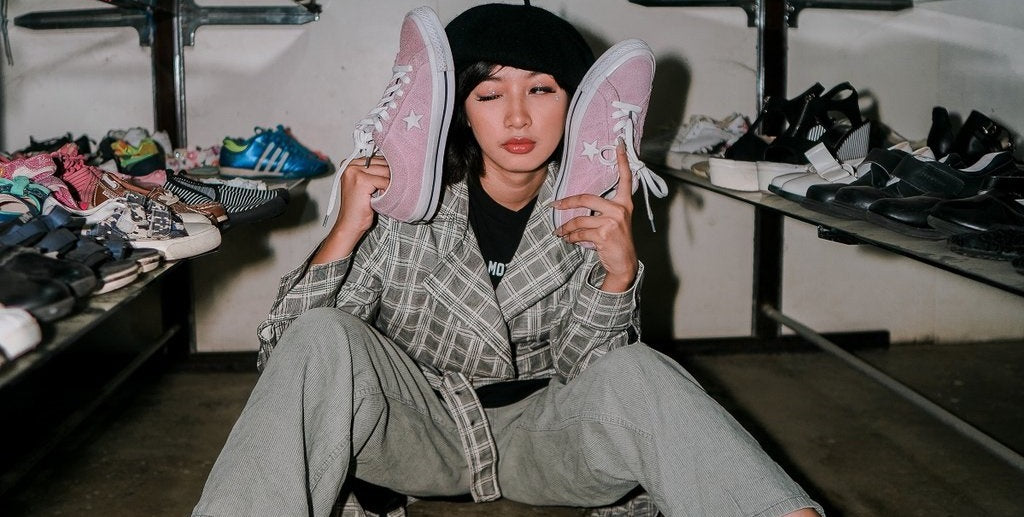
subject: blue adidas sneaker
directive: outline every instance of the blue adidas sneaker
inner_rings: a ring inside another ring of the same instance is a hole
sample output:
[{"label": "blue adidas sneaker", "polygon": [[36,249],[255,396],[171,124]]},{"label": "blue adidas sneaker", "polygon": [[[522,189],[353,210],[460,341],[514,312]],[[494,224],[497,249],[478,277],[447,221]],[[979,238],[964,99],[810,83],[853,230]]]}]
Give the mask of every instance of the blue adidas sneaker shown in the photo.
[{"label": "blue adidas sneaker", "polygon": [[290,179],[314,177],[334,172],[330,161],[305,147],[295,139],[285,127],[278,125],[276,129],[254,128],[255,134],[247,140],[226,137],[222,143],[219,159],[221,175],[232,177],[275,179]]}]

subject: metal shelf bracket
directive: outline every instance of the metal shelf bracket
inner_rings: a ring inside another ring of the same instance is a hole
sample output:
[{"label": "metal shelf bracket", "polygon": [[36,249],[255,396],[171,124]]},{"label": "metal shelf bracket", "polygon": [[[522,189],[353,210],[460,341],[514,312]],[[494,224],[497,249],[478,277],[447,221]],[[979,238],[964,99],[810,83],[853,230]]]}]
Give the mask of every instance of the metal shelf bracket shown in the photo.
[{"label": "metal shelf bracket", "polygon": [[166,130],[176,147],[186,145],[184,62],[183,46],[194,46],[196,29],[204,25],[299,25],[318,20],[321,7],[314,1],[304,0],[300,6],[199,6],[192,0],[99,0],[113,6],[109,8],[31,12],[14,18],[16,26],[37,30],[118,27],[134,27],[139,35],[139,45],[152,47],[155,122],[156,130]]}]

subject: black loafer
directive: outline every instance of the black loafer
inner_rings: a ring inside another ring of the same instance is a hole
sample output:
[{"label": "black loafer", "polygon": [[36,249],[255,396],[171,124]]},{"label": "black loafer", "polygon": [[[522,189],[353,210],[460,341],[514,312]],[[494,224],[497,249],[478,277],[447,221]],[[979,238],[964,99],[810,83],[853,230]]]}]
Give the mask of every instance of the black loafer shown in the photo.
[{"label": "black loafer", "polygon": [[30,278],[40,280],[54,280],[66,285],[76,297],[81,298],[87,296],[97,289],[99,285],[99,280],[93,270],[84,264],[56,258],[40,254],[37,250],[30,248],[9,246],[0,248],[0,267],[22,274]]},{"label": "black loafer", "polygon": [[[870,207],[880,199],[893,198],[907,198],[919,196],[928,196],[941,199],[958,199],[976,195],[993,176],[1017,174],[1017,168],[1012,154],[1007,152],[988,153],[969,167],[961,169],[953,165],[953,160],[945,161],[922,160],[913,156],[909,156],[900,161],[893,171],[896,181],[881,189],[869,187],[848,187],[837,192],[833,204],[852,213],[859,213],[865,218]],[[934,204],[926,204],[922,202],[913,202],[907,209],[916,208],[930,209]],[[885,211],[891,211],[893,207],[888,207]]]},{"label": "black loafer", "polygon": [[928,224],[928,213],[934,206],[943,201],[943,198],[930,196],[915,196],[907,198],[893,198],[880,200],[872,204],[866,213],[865,220],[902,234],[920,238],[933,239],[946,238],[945,234],[935,229]]},{"label": "black loafer", "polygon": [[67,287],[63,284],[54,280],[30,278],[23,274],[0,267],[0,304],[9,307],[20,308],[27,311],[40,322],[48,322],[56,320],[69,314],[73,311],[76,300]]},{"label": "black loafer", "polygon": [[962,199],[944,201],[936,205],[928,214],[928,224],[948,235],[953,235],[966,232],[983,231],[998,228],[1024,228],[1024,176],[993,177],[986,191],[978,195]]}]

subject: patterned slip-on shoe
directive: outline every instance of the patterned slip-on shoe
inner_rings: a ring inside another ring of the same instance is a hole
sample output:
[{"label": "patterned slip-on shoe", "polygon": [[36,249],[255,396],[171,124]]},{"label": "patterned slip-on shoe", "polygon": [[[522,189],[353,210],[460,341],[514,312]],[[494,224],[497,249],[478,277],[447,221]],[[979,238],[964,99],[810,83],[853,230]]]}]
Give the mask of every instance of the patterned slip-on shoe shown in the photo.
[{"label": "patterned slip-on shoe", "polygon": [[207,176],[219,174],[219,158],[221,150],[220,144],[208,147],[182,148],[178,148],[167,154],[166,159],[166,169],[171,170],[186,170],[191,174]]},{"label": "patterned slip-on shoe", "polygon": [[373,198],[370,203],[376,212],[404,222],[420,222],[430,219],[435,212],[440,198],[443,157],[454,101],[454,67],[452,55],[444,29],[435,12],[426,6],[407,13],[402,26],[398,51],[393,68],[393,76],[378,105],[362,120],[357,123],[354,134],[355,150],[342,164],[335,179],[324,224],[336,205],[341,173],[352,160],[367,158],[378,152],[386,158],[391,172],[390,184],[386,190]]},{"label": "patterned slip-on shoe", "polygon": [[[649,46],[641,40],[631,39],[616,44],[602,55],[586,73],[569,106],[562,159],[555,189],[555,200],[578,194],[612,195],[618,180],[616,144],[620,138],[624,141],[633,177],[633,192],[642,184],[649,218],[653,229],[653,216],[650,209],[649,193],[661,198],[667,196],[667,186],[663,179],[652,172],[637,156],[650,96],[655,67],[654,57]],[[553,210],[553,225],[557,228],[575,217],[589,215],[587,209]],[[592,243],[580,243],[585,247],[592,247]]]},{"label": "patterned slip-on shoe", "polygon": [[125,179],[109,173],[104,173],[99,180],[114,192],[128,191],[137,193],[156,201],[168,207],[185,222],[193,222],[197,223],[208,222],[215,224],[220,224],[226,222],[228,218],[226,209],[221,203],[211,200],[184,200],[170,190],[158,185],[147,185]]},{"label": "patterned slip-on shoe", "polygon": [[188,202],[198,202],[204,199],[211,200],[221,203],[227,211],[229,225],[248,224],[277,217],[285,211],[290,199],[287,189],[280,188],[272,189],[246,188],[223,183],[213,183],[200,181],[183,174],[165,174],[164,187]]},{"label": "patterned slip-on shoe", "polygon": [[188,204],[199,205],[206,203],[215,202],[223,206],[228,218],[222,227],[251,223],[268,219],[281,215],[286,209],[291,196],[286,188],[269,189],[261,181],[239,178],[229,180],[211,179],[200,179],[186,174],[167,171],[157,171],[138,180],[150,184],[158,184]]}]

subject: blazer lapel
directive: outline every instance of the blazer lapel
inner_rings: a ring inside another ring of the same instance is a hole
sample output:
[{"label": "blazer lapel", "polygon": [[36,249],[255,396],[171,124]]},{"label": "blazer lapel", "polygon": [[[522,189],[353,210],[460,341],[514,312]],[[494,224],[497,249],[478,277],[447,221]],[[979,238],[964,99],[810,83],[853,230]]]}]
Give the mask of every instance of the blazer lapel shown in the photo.
[{"label": "blazer lapel", "polygon": [[548,176],[538,195],[538,202],[528,222],[517,251],[495,293],[498,304],[507,322],[569,281],[584,259],[584,251],[578,246],[566,243],[552,234],[554,230],[552,211],[547,205],[553,198],[556,170],[549,169]]},{"label": "blazer lapel", "polygon": [[513,364],[507,326],[501,312],[474,234],[469,227],[466,215],[468,203],[465,183],[461,183],[452,187],[454,213],[450,215],[451,227],[441,230],[456,238],[451,240],[452,248],[446,252],[442,251],[440,261],[425,281],[426,291],[477,333],[486,345],[491,348],[500,359],[511,367]]}]

